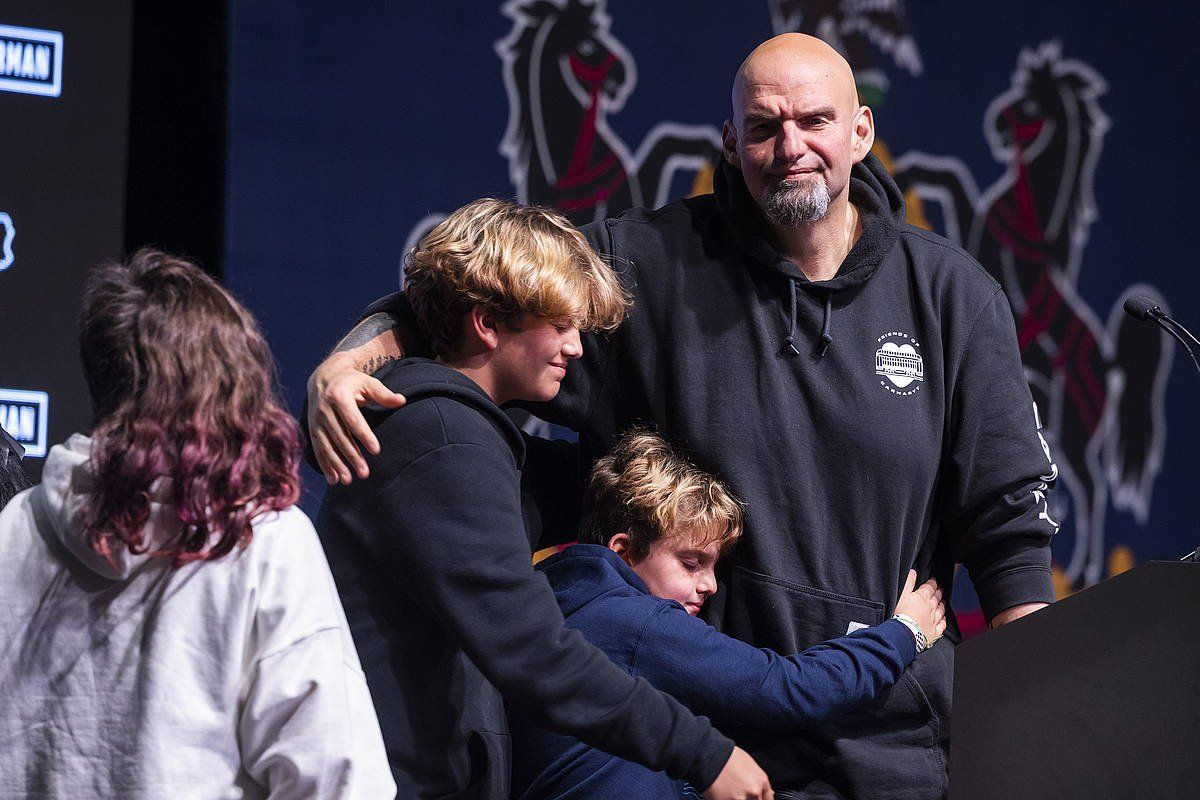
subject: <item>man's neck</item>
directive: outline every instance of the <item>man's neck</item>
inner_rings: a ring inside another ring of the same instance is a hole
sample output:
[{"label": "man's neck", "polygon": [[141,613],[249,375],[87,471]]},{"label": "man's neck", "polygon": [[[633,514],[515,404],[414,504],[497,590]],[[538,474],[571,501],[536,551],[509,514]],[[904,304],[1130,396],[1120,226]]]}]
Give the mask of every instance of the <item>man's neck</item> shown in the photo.
[{"label": "man's neck", "polygon": [[805,276],[812,282],[826,281],[834,277],[848,254],[861,235],[861,215],[855,206],[846,199],[839,206],[835,206],[823,219],[796,227],[771,225],[781,254],[798,266]]}]

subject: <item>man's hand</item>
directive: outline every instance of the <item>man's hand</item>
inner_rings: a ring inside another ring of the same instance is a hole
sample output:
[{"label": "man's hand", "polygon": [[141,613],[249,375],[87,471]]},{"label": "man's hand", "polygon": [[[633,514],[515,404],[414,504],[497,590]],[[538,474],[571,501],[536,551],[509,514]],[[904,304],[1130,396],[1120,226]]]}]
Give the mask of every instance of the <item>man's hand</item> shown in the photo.
[{"label": "man's hand", "polygon": [[1050,604],[1040,603],[1029,603],[1016,606],[1007,609],[995,615],[989,622],[989,627],[994,629],[1027,615],[1035,612],[1045,607]]},{"label": "man's hand", "polygon": [[308,380],[308,418],[309,434],[315,456],[329,485],[338,483],[349,484],[353,479],[350,469],[360,480],[369,476],[369,469],[356,441],[370,453],[377,454],[381,446],[358,407],[371,401],[390,409],[404,406],[405,398],[387,388],[383,383],[361,371],[353,351],[334,352],[318,366]]},{"label": "man's hand", "polygon": [[931,644],[941,637],[946,628],[945,611],[942,592],[933,579],[928,580],[918,588],[914,586],[918,575],[914,570],[910,570],[906,582],[896,606],[896,613],[907,615],[915,621]]},{"label": "man's hand", "polygon": [[750,755],[740,748],[735,746],[724,767],[714,782],[704,793],[706,800],[773,800],[774,795],[767,776]]}]

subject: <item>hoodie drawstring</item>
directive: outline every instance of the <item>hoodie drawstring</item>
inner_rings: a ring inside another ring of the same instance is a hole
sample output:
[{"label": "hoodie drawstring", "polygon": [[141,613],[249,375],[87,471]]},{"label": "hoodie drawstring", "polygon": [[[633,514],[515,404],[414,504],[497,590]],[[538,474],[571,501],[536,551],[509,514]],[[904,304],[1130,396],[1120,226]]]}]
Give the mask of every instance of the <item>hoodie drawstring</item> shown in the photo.
[{"label": "hoodie drawstring", "polygon": [[[789,293],[788,328],[784,338],[785,345],[783,354],[792,357],[799,355],[799,351],[795,344],[795,334],[797,311],[797,288],[795,279],[788,279]],[[831,333],[832,315],[832,292],[826,292],[825,297],[823,321],[818,349],[818,355],[823,358],[831,345],[833,340]]]},{"label": "hoodie drawstring", "polygon": [[787,333],[784,338],[786,346],[786,354],[790,356],[795,356],[799,355],[799,351],[794,345],[797,308],[797,295],[796,283],[794,279],[788,279],[789,291],[789,311],[788,315],[789,325]]},{"label": "hoodie drawstring", "polygon": [[832,292],[826,292],[825,296],[824,317],[822,329],[820,336],[821,343],[819,349],[819,356],[824,357],[833,340],[830,332],[832,316]]}]

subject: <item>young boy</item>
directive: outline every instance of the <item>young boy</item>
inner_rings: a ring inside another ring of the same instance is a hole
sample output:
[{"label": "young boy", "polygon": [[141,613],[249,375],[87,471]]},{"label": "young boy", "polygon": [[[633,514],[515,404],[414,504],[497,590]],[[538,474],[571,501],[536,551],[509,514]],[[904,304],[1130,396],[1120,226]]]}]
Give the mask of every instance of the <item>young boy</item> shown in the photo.
[{"label": "young boy", "polygon": [[503,700],[533,715],[545,726],[708,788],[712,798],[769,796],[765,774],[731,742],[671,698],[626,674],[564,623],[553,594],[531,565],[531,546],[521,512],[520,474],[526,450],[522,435],[499,407],[512,400],[547,400],[555,396],[570,361],[581,356],[579,329],[616,327],[629,304],[617,278],[565,219],[552,212],[488,199],[477,201],[453,213],[422,240],[406,266],[406,294],[437,355],[436,360],[413,358],[385,364],[375,377],[408,400],[397,410],[372,409],[370,421],[383,449],[370,463],[370,479],[330,488],[317,520],[380,719],[389,758],[401,798],[508,798],[509,745]]},{"label": "young boy", "polygon": [[[916,656],[946,630],[941,594],[932,580],[914,590],[916,574],[910,571],[892,620],[813,647],[797,655],[782,656],[723,635],[695,616],[716,588],[714,564],[741,536],[741,505],[718,479],[694,467],[656,434],[637,429],[621,438],[611,453],[596,463],[586,492],[579,543],[540,563],[567,621],[627,672],[643,678],[718,724],[739,724],[778,730],[812,727],[876,697],[893,684]],[[523,800],[696,797],[687,784],[537,726],[529,717],[511,714],[514,756],[513,797]]]}]

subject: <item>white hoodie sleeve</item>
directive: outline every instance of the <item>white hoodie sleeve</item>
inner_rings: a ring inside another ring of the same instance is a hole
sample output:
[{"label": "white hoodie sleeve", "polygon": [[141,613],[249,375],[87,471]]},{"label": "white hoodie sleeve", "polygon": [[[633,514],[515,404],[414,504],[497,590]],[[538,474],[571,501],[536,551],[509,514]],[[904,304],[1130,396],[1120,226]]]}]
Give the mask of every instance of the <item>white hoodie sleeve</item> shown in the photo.
[{"label": "white hoodie sleeve", "polygon": [[324,554],[306,516],[291,509],[280,515],[279,541],[265,548],[253,630],[249,632],[248,665],[244,678],[238,734],[243,769],[275,799],[294,798],[394,798],[395,790],[372,702]]}]

